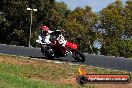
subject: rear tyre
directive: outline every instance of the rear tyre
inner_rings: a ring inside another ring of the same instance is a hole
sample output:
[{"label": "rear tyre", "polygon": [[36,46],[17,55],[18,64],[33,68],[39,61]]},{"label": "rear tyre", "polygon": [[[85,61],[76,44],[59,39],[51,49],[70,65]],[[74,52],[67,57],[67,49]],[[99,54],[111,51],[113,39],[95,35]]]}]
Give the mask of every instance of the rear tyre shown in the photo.
[{"label": "rear tyre", "polygon": [[72,55],[73,53],[72,57],[76,60],[80,62],[84,62],[85,60],[85,55],[79,51],[77,50],[72,50]]},{"label": "rear tyre", "polygon": [[41,52],[44,53],[42,54],[51,59],[55,58],[54,57],[54,55],[53,51],[47,50],[45,48],[41,48]]}]

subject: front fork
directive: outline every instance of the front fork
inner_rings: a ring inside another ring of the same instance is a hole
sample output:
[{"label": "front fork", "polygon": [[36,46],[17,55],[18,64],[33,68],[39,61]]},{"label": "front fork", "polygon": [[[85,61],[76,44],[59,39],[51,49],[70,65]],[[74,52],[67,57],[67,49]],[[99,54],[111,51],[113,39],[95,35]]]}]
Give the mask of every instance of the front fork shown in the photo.
[{"label": "front fork", "polygon": [[70,51],[73,58],[76,58],[76,54],[77,50],[75,49],[71,49]]}]

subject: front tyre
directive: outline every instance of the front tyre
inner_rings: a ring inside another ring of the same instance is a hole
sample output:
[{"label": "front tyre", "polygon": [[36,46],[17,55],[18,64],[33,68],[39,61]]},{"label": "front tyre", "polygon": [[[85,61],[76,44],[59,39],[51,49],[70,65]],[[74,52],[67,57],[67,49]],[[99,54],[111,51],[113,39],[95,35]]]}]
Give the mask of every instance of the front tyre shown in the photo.
[{"label": "front tyre", "polygon": [[72,57],[76,60],[80,62],[84,62],[85,60],[85,55],[79,51],[77,50],[72,50]]}]

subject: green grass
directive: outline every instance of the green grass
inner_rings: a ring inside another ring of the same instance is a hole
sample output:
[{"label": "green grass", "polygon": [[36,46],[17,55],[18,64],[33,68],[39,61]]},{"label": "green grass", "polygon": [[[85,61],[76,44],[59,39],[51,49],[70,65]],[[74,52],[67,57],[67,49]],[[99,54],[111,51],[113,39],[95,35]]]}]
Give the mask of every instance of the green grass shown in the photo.
[{"label": "green grass", "polygon": [[0,84],[1,86],[0,87],[3,88],[1,87],[6,88],[4,87],[11,88],[69,88],[72,86],[70,85],[57,85],[59,84],[53,85],[47,82],[41,82],[35,81],[25,78],[24,78],[17,76],[12,75],[5,73],[1,73],[0,71],[0,79],[1,77],[0,81],[1,79]]},{"label": "green grass", "polygon": [[[70,65],[66,63],[64,64],[57,64],[50,62],[43,61],[37,60],[33,60],[25,59],[21,57],[17,57],[4,55],[0,55],[0,88],[94,88],[96,87],[92,84],[84,85],[85,86],[80,86],[77,84],[75,79],[78,74],[79,76],[78,69],[79,65],[73,66]],[[87,71],[88,73],[101,74],[120,74],[129,73],[127,72],[115,71],[103,69],[95,68],[87,66]],[[75,78],[71,80],[73,81],[69,81],[68,79],[72,79],[70,78]],[[66,83],[65,81],[66,79]]]}]

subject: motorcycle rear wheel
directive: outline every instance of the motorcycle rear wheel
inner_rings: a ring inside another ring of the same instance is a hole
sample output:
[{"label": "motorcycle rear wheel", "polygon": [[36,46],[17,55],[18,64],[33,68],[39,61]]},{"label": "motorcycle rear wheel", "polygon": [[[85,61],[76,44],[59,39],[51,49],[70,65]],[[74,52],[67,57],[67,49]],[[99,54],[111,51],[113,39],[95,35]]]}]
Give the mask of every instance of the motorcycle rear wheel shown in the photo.
[{"label": "motorcycle rear wheel", "polygon": [[41,48],[41,52],[44,53],[42,54],[51,59],[55,58],[54,57],[53,53],[52,53],[47,50],[43,48]]}]

